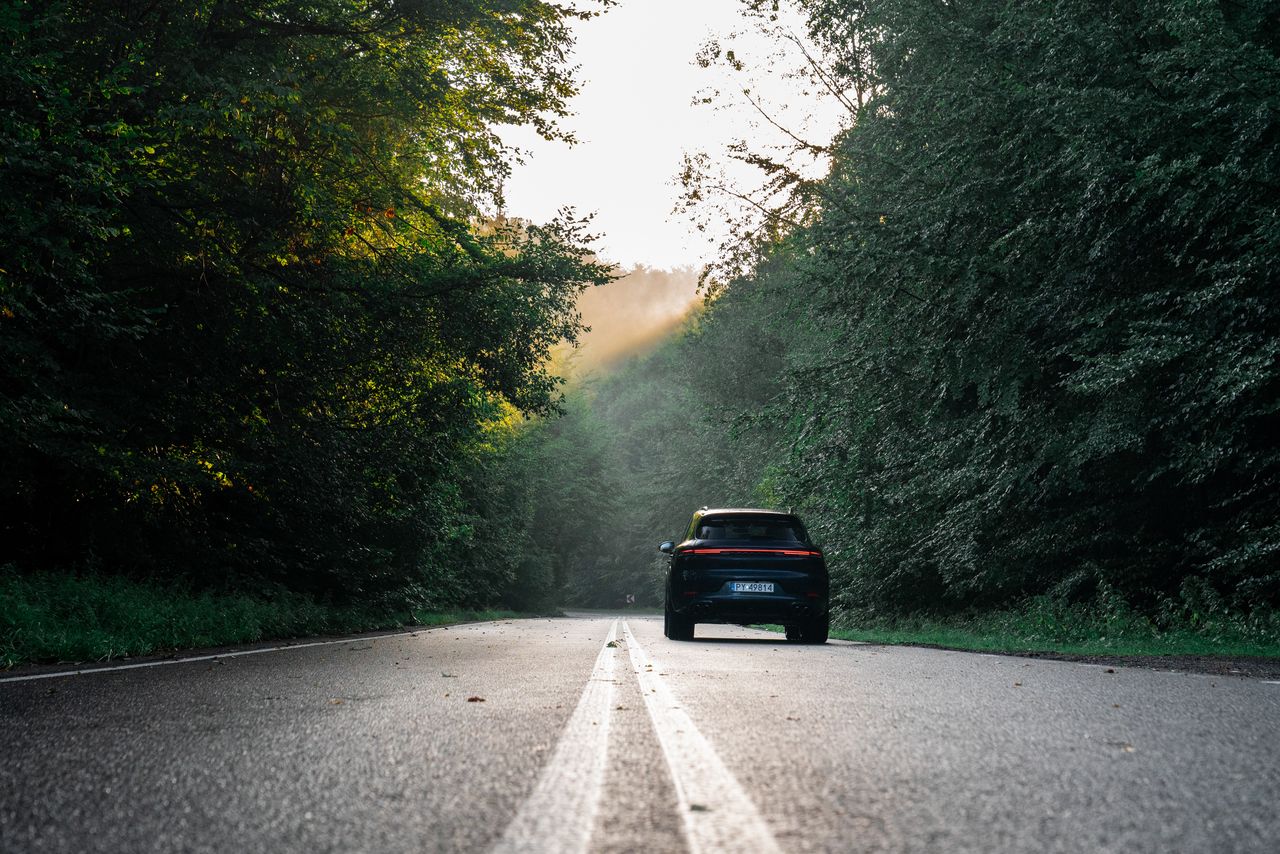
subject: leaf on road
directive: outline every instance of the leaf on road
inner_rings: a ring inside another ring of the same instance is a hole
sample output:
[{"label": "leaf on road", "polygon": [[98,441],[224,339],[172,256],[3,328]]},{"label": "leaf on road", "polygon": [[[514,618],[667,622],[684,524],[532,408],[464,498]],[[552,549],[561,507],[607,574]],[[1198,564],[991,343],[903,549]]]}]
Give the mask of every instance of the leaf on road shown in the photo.
[{"label": "leaf on road", "polygon": [[1104,672],[1108,674],[1114,674],[1116,671],[1112,668],[1106,668]]},{"label": "leaf on road", "polygon": [[340,698],[332,698],[329,702],[334,705],[339,705],[344,703],[344,700]]},{"label": "leaf on road", "polygon": [[467,698],[467,702],[471,703],[486,702],[485,698],[477,696],[472,696]]},{"label": "leaf on road", "polygon": [[620,645],[615,641],[609,641],[605,646],[609,648],[616,648]]}]

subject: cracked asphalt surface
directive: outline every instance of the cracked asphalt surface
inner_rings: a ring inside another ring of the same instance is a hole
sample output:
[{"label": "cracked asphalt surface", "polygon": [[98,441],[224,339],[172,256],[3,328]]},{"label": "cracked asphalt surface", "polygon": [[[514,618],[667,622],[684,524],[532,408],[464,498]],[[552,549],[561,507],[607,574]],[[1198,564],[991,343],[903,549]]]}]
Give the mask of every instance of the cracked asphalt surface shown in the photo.
[{"label": "cracked asphalt surface", "polygon": [[[137,851],[487,851],[531,792],[578,702],[615,615],[585,614],[564,618],[476,624],[239,657],[0,684],[0,851]],[[833,643],[820,647],[788,645],[777,635],[735,627],[699,626],[694,643],[663,639],[660,618],[620,614],[688,715],[742,787],[783,851],[961,851],[1272,852],[1280,833],[1280,686],[1256,679],[1165,672],[916,648]],[[592,851],[687,851],[674,780],[625,650],[618,657],[605,770],[590,846]]]}]

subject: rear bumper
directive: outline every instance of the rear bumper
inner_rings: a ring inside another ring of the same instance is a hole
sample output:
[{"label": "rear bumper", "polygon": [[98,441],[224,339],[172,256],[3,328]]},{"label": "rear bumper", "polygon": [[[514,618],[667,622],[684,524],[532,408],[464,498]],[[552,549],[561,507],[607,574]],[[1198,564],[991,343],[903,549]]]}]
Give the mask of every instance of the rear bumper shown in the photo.
[{"label": "rear bumper", "polygon": [[786,624],[822,616],[828,612],[828,602],[826,597],[811,598],[790,596],[726,593],[718,592],[704,594],[672,603],[676,613],[697,623],[751,624],[756,623],[773,623]]}]

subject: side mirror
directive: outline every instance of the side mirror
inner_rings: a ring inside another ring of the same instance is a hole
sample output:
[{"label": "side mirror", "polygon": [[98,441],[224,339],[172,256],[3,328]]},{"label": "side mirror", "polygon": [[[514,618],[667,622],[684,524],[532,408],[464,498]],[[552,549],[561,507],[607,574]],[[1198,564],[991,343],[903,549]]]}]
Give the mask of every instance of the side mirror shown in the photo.
[{"label": "side mirror", "polygon": [[671,554],[674,550],[674,543],[670,541],[664,541],[658,547],[660,551],[666,554]]}]

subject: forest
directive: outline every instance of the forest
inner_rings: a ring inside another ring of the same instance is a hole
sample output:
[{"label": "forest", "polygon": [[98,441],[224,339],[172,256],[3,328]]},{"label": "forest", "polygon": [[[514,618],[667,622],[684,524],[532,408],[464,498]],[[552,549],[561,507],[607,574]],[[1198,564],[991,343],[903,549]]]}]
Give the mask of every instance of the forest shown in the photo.
[{"label": "forest", "polygon": [[484,216],[508,168],[497,125],[527,124],[552,137],[574,87],[566,57],[571,11],[545,2],[137,2],[7,3],[0,25],[5,31],[2,214],[5,225],[0,344],[0,494],[3,498],[0,562],[19,574],[65,570],[272,596],[287,590],[328,602],[428,607],[499,599],[523,583],[494,541],[483,472],[513,423],[556,410],[558,380],[546,366],[552,348],[579,335],[579,291],[613,275],[589,257],[582,222],[572,217],[533,226]]},{"label": "forest", "polygon": [[[831,144],[831,173],[816,183],[793,179],[788,201],[709,272],[705,304],[675,337],[584,391],[565,419],[542,426],[544,448],[583,490],[596,484],[595,514],[609,534],[564,557],[574,596],[603,605],[634,587],[659,596],[660,570],[652,544],[681,530],[690,510],[703,505],[794,507],[825,547],[845,620],[1000,609],[1037,597],[1193,620],[1212,613],[1269,614],[1280,599],[1280,300],[1276,299],[1280,194],[1280,10],[1275,3],[962,3],[958,2],[807,2],[809,38],[824,49],[824,71],[848,96],[848,128]],[[648,552],[648,578],[636,579],[636,561]]]},{"label": "forest", "polygon": [[[818,181],[746,151],[782,192],[703,274],[702,302],[655,344],[566,385],[556,354],[585,333],[579,297],[620,274],[593,254],[589,223],[574,213],[536,225],[493,215],[508,166],[499,128],[525,124],[554,139],[575,89],[570,22],[603,11],[534,0],[180,0],[159,4],[57,0],[5,4],[0,195],[0,637],[12,643],[35,582],[56,576],[386,612],[463,607],[544,608],[661,601],[657,541],[670,537],[700,505],[794,507],[827,551],[839,621],[1000,610],[1037,597],[1192,620],[1213,612],[1280,621],[1280,393],[1280,5],[1268,0],[969,2],[958,0],[800,0],[815,73],[847,114]],[[744,15],[768,18],[772,4],[748,0]],[[698,174],[688,173],[686,195],[703,200]]]}]

